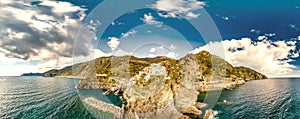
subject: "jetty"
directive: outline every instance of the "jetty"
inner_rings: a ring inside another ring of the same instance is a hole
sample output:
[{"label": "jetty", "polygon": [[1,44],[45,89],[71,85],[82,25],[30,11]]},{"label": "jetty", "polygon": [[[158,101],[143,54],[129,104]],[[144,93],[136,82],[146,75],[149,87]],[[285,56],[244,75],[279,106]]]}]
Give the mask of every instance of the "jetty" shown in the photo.
[{"label": "jetty", "polygon": [[89,98],[85,98],[83,101],[90,106],[104,112],[113,114],[114,115],[114,119],[122,119],[122,118],[124,114],[124,106],[122,106],[122,108],[119,107],[109,103],[104,102],[100,100],[96,99],[92,97],[87,97]]}]

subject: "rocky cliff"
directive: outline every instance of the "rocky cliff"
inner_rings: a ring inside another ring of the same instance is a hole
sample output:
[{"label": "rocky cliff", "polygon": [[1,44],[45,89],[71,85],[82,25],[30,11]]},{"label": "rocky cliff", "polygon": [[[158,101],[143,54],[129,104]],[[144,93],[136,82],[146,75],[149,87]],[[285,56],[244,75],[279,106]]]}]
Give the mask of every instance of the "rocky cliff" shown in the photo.
[{"label": "rocky cliff", "polygon": [[68,76],[83,77],[77,87],[79,89],[97,89],[104,88],[108,90],[107,93],[113,93],[122,96],[125,101],[124,108],[125,112],[121,114],[123,118],[173,118],[186,118],[186,114],[198,115],[202,113],[200,110],[202,104],[196,102],[198,94],[203,91],[217,90],[231,88],[244,83],[249,80],[262,79],[266,79],[266,76],[249,68],[243,67],[234,67],[223,59],[217,56],[211,55],[209,52],[203,51],[196,54],[190,54],[178,60],[171,59],[167,57],[145,58],[138,58],[131,56],[113,57],[102,57],[91,61],[69,66],[59,70],[52,70],[44,73],[43,76]]}]

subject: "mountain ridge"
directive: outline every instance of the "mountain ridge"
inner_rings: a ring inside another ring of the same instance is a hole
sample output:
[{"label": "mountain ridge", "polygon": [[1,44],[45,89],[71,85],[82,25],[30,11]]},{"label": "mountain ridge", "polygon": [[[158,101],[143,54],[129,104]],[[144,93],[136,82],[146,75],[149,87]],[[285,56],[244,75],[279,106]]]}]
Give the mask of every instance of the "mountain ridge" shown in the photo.
[{"label": "mountain ridge", "polygon": [[[42,76],[48,77],[51,76],[65,76],[88,77],[94,77],[93,73],[99,74],[112,73],[108,70],[112,68],[111,64],[114,63],[118,64],[118,61],[123,62],[127,62],[130,66],[126,67],[131,71],[130,76],[133,76],[140,71],[145,67],[153,63],[158,63],[166,61],[170,62],[174,62],[179,61],[187,57],[194,57],[198,62],[199,68],[201,71],[203,76],[207,78],[212,75],[212,71],[215,66],[218,71],[217,66],[220,65],[226,65],[226,67],[222,66],[219,66],[219,68],[225,68],[227,73],[221,72],[226,75],[220,77],[226,77],[241,78],[245,80],[262,79],[267,79],[267,76],[252,69],[244,66],[239,66],[235,67],[230,64],[223,59],[217,56],[213,55],[206,51],[202,51],[196,54],[188,54],[184,57],[177,60],[164,56],[160,56],[152,58],[136,58],[138,57],[128,55],[124,56],[118,56],[100,57],[90,61],[80,63],[65,67],[61,69],[54,69],[44,72]],[[217,75],[221,75],[220,71]],[[126,71],[127,69],[122,68]],[[119,65],[114,65],[117,66]]]}]

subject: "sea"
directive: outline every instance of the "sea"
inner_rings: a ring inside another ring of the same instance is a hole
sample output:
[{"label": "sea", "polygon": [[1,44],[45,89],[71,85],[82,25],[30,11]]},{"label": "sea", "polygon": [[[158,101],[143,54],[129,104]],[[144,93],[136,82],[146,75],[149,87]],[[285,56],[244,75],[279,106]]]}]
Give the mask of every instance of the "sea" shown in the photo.
[{"label": "sea", "polygon": [[[49,77],[48,78],[42,77],[29,77],[0,77],[0,119],[8,118],[21,119],[88,119],[101,118],[103,119],[112,118],[112,115],[99,112],[92,108],[82,102],[82,98],[91,96],[119,106],[122,104],[121,100],[116,96],[111,95],[105,96],[102,94],[103,90],[77,90],[75,87],[80,79]],[[282,78],[280,79],[271,79],[250,81],[245,84],[231,90],[226,90],[222,91],[216,103],[212,109],[218,112],[215,118],[224,119],[300,119],[300,79],[296,78]]]},{"label": "sea", "polygon": [[300,119],[300,78],[280,78],[276,79],[255,80],[250,81],[245,84],[238,87],[232,90],[222,91],[218,101],[212,110],[216,110],[218,113],[217,117],[221,119]]}]

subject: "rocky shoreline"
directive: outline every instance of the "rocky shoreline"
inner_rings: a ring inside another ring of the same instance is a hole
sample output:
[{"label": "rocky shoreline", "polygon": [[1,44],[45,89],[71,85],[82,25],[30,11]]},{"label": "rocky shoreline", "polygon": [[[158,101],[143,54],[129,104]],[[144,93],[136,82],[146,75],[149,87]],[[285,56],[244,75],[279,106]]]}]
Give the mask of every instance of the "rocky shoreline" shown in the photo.
[{"label": "rocky shoreline", "polygon": [[[189,119],[189,117],[185,115],[184,114],[184,113],[188,113],[196,115],[200,115],[200,114],[204,113],[200,111],[204,106],[205,108],[205,104],[196,101],[197,97],[192,98],[194,99],[188,99],[188,101],[193,105],[189,106],[179,106],[182,104],[186,104],[188,103],[183,103],[179,101],[185,99],[181,96],[177,96],[179,97],[177,98],[173,95],[171,90],[163,90],[160,92],[155,96],[150,98],[134,97],[134,98],[123,95],[124,99],[127,103],[127,105],[122,107],[122,117],[125,119],[129,119],[135,117],[143,118],[154,117],[158,118],[163,117],[166,115],[177,115],[176,118],[185,119]],[[78,89],[107,89],[110,93],[114,93],[119,89],[115,89],[111,87],[117,87],[117,85],[111,85],[106,84],[106,85],[97,81],[87,80],[81,80],[77,86],[75,87]],[[231,82],[222,82],[223,84],[221,90],[231,89],[244,84],[247,82],[245,81],[235,81]],[[206,83],[206,85],[202,85],[199,89],[199,93],[195,94],[197,96],[202,92],[214,91],[216,89],[212,89],[206,88],[208,89],[203,90],[203,87],[211,87],[208,85],[213,85],[215,84]],[[212,116],[216,115],[216,112],[212,110],[206,110],[203,117],[205,119],[211,118]],[[106,106],[98,106],[97,109],[102,110],[107,110],[104,112],[107,112],[108,108],[102,108]],[[183,93],[192,92],[191,90],[183,89],[186,91],[182,92]],[[120,117],[120,115],[115,115],[115,117]],[[161,113],[160,111],[164,111],[165,113]],[[172,111],[167,111],[169,110],[174,110]],[[187,108],[182,108],[185,107]]]}]

